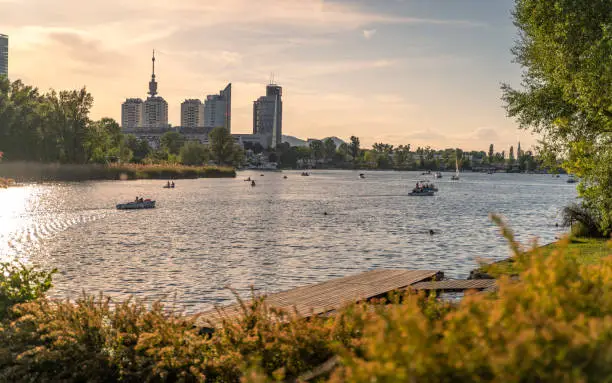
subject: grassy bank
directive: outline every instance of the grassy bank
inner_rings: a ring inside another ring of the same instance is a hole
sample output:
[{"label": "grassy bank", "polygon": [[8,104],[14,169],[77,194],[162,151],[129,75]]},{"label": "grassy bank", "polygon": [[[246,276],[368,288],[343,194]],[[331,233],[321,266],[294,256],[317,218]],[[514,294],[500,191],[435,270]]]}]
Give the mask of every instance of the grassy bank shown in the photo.
[{"label": "grassy bank", "polygon": [[114,180],[155,179],[215,178],[230,177],[236,177],[236,171],[230,167],[206,166],[160,165],[115,164],[109,165],[88,164],[84,165],[60,164],[49,164],[25,162],[2,162],[0,166],[0,176],[12,178],[19,182],[60,181]]},{"label": "grassy bank", "polygon": [[[0,381],[23,382],[39,381],[170,382],[289,382],[306,381],[329,382],[506,382],[609,381],[612,369],[612,258],[594,258],[592,263],[582,261],[578,248],[563,240],[549,250],[538,249],[515,254],[524,267],[518,280],[501,277],[497,293],[471,295],[454,305],[409,293],[387,305],[377,303],[349,305],[332,317],[317,317],[307,320],[269,308],[261,298],[243,303],[243,317],[224,323],[214,334],[202,334],[195,325],[195,319],[166,311],[159,304],[152,307],[130,301],[113,305],[104,297],[84,297],[72,303],[49,300],[43,293],[48,288],[49,276],[14,267],[0,272]],[[271,319],[280,315],[281,321]]]},{"label": "grassy bank", "polygon": [[479,267],[477,271],[488,275],[492,277],[497,278],[503,275],[517,275],[523,271],[526,266],[524,262],[521,262],[521,258],[527,258],[531,257],[535,254],[542,257],[547,257],[554,253],[560,247],[565,247],[576,255],[579,263],[588,265],[597,263],[604,257],[612,255],[612,247],[609,242],[603,239],[583,238],[570,237],[563,240],[540,247],[537,251],[533,250],[528,251],[524,254],[520,254],[502,261],[489,264],[484,264]]}]

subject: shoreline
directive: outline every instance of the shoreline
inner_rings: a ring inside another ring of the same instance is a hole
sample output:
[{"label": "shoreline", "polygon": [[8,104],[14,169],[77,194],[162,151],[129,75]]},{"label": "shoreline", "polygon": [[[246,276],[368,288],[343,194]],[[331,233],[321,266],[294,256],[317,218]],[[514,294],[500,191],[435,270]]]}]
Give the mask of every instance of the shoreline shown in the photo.
[{"label": "shoreline", "polygon": [[12,179],[14,183],[61,181],[70,182],[106,180],[127,180],[150,179],[170,180],[177,179],[218,178],[236,178],[236,171],[233,167],[211,166],[156,165],[146,165],[132,164],[116,165],[82,164],[84,165],[49,163],[27,162],[2,162],[0,166],[0,178]]}]

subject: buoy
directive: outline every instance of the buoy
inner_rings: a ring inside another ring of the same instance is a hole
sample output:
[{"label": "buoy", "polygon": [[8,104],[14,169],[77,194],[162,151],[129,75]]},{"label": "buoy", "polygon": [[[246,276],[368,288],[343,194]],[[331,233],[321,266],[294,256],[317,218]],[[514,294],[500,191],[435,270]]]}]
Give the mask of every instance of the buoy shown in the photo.
[{"label": "buoy", "polygon": [[324,215],[328,215],[328,213],[326,212],[324,212]]},{"label": "buoy", "polygon": [[430,235],[434,235],[434,233],[435,233],[433,229],[430,229],[429,232]]}]

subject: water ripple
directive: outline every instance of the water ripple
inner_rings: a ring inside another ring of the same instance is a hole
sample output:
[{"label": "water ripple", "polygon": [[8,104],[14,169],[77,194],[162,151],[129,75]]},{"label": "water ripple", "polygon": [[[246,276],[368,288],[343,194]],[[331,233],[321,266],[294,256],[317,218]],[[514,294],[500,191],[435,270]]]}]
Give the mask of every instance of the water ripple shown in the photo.
[{"label": "water ripple", "polygon": [[[463,174],[460,182],[452,183],[444,179],[437,183],[441,191],[434,198],[412,198],[407,196],[408,189],[421,177],[416,173],[368,172],[364,181],[353,171],[313,171],[311,177],[300,177],[297,172],[267,173],[253,189],[241,179],[258,174],[245,172],[236,179],[180,180],[174,190],[162,189],[159,181],[100,182],[39,185],[0,190],[0,259],[15,259],[60,269],[52,294],[59,297],[78,297],[83,289],[90,293],[104,292],[119,297],[134,295],[176,304],[191,313],[233,300],[233,293],[225,287],[230,286],[241,296],[248,297],[253,286],[256,291],[273,292],[376,268],[441,269],[450,277],[465,277],[481,258],[500,259],[508,255],[507,246],[487,217],[489,211],[503,214],[524,243],[535,235],[543,242],[550,242],[559,234],[560,209],[576,197],[575,188],[562,180],[541,175]],[[117,202],[134,199],[136,195],[156,198],[158,208],[144,211],[116,211],[113,207]]]}]

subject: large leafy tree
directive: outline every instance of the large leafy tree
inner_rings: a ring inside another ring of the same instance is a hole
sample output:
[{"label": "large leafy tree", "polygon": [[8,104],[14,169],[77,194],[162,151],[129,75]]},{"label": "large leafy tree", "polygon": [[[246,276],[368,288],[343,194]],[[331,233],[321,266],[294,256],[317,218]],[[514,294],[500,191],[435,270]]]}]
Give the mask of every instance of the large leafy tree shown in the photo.
[{"label": "large leafy tree", "polygon": [[323,142],[323,147],[324,155],[325,159],[330,160],[333,158],[336,152],[336,145],[332,138],[326,138]]},{"label": "large leafy tree", "polygon": [[184,143],[184,137],[177,132],[171,131],[163,134],[160,139],[161,148],[165,150],[171,154],[178,155],[180,150]]},{"label": "large leafy tree", "polygon": [[502,87],[509,115],[516,118],[522,128],[530,129],[541,134],[543,138],[540,150],[550,157],[565,157],[564,167],[582,178],[579,190],[586,206],[597,214],[602,234],[609,234],[612,230],[612,35],[612,0],[590,0],[586,1],[566,0],[516,0],[514,15],[515,24],[519,29],[519,40],[513,50],[516,61],[524,67],[522,89],[514,89],[505,83]]},{"label": "large leafy tree", "polygon": [[242,161],[244,154],[242,148],[237,144],[236,144],[234,139],[227,129],[222,127],[214,128],[209,135],[211,156],[219,165],[224,164],[231,164],[235,165],[240,163]]},{"label": "large leafy tree", "polygon": [[355,136],[351,136],[350,139],[349,148],[349,152],[352,157],[353,157],[353,161],[356,163],[359,159],[360,153],[360,142],[359,138]]}]

